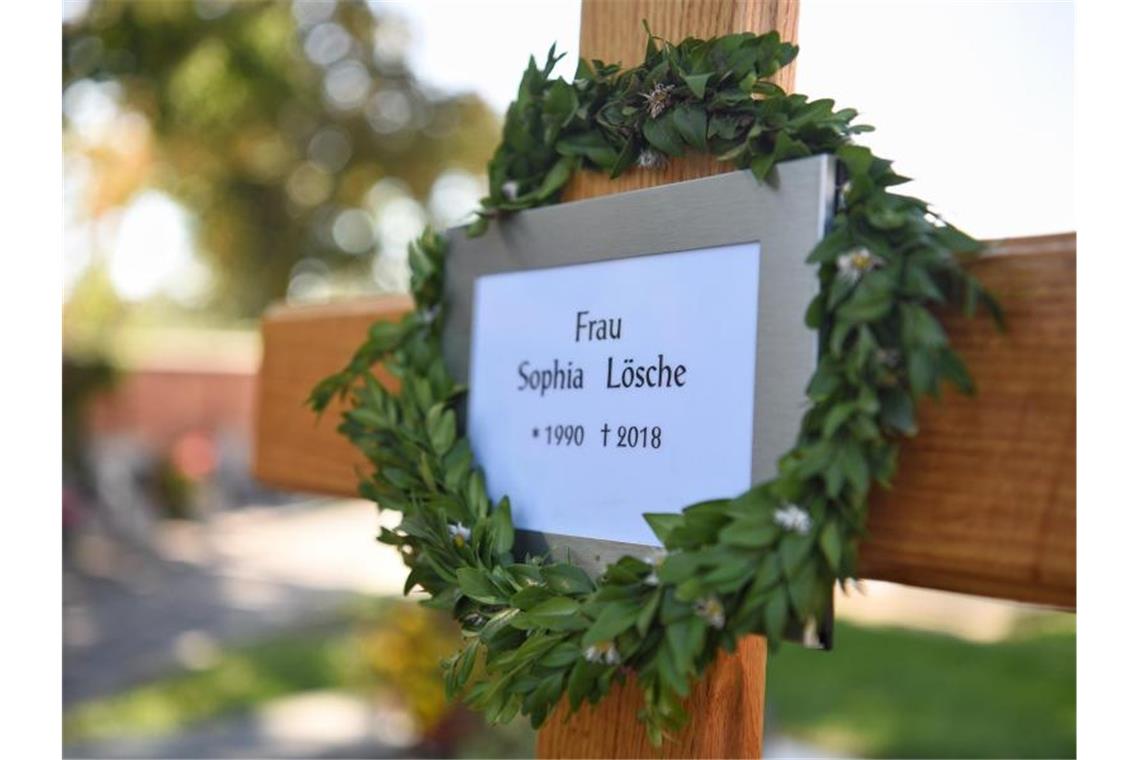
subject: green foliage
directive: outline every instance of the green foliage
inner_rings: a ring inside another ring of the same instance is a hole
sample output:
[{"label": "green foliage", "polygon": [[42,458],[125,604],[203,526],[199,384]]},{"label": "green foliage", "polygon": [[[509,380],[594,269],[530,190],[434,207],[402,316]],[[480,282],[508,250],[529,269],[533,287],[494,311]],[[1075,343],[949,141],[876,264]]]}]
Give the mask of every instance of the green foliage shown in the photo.
[{"label": "green foliage", "polygon": [[438,671],[439,659],[454,649],[459,640],[458,630],[445,615],[401,599],[356,599],[327,619],[302,629],[220,650],[215,661],[200,669],[180,669],[116,693],[65,706],[62,737],[70,756],[87,750],[98,755],[109,744],[120,745],[142,739],[157,739],[178,732],[196,733],[217,730],[210,722],[232,719],[271,707],[279,700],[307,692],[332,690],[397,704],[411,717],[423,743],[412,753],[453,756],[456,751],[474,757],[530,757],[534,738],[529,726],[487,730],[475,726],[462,709],[447,701]]},{"label": "green foliage", "polygon": [[1042,617],[1054,630],[1028,632],[997,642],[974,643],[946,635],[891,628],[866,628],[840,622],[836,627],[837,649],[823,657],[817,652],[790,649],[769,660],[766,698],[771,710],[767,720],[775,730],[839,755],[864,757],[1055,758],[1076,757],[1076,655],[1074,617],[1067,613],[1051,613]]},{"label": "green foliage", "polygon": [[[101,207],[122,205],[142,186],[158,187],[176,197],[193,212],[198,246],[214,274],[212,311],[232,317],[257,317],[271,301],[284,297],[291,273],[298,262],[355,277],[368,277],[371,257],[340,249],[331,231],[341,211],[370,207],[368,192],[381,178],[398,182],[414,198],[425,199],[439,174],[454,167],[478,173],[495,144],[499,118],[477,97],[435,95],[421,85],[399,55],[400,47],[386,42],[376,56],[375,40],[391,36],[401,21],[380,3],[370,7],[359,0],[331,4],[301,3],[298,14],[284,2],[196,3],[183,0],[94,0],[79,19],[62,27],[63,88],[82,82],[113,83],[119,89],[123,108],[146,119],[148,137],[87,156],[97,174],[95,194]],[[333,98],[346,72],[363,82],[360,98]],[[343,40],[344,53],[325,43],[331,36]],[[113,158],[122,150],[131,160]]]},{"label": "green foliage", "polygon": [[65,354],[62,363],[61,403],[62,409],[62,461],[65,480],[70,484],[83,489],[94,488],[85,450],[88,442],[86,409],[89,403],[101,392],[105,392],[113,387],[117,381],[117,369],[103,357],[76,357]]},{"label": "green foliage", "polygon": [[120,694],[80,704],[66,711],[63,721],[63,736],[66,743],[164,734],[196,722],[250,709],[276,698],[302,691],[339,686],[359,686],[363,662],[354,649],[351,635],[340,633],[334,636],[307,633],[301,636],[285,637],[258,642],[257,646],[223,652],[217,663],[204,670],[182,672],[126,691]]},{"label": "green foliage", "polygon": [[[764,79],[792,60],[796,50],[772,33],[649,45],[646,63],[625,73],[600,62],[582,63],[573,84],[551,79],[553,50],[542,70],[532,60],[504,126],[503,142],[490,164],[491,187],[476,234],[496,215],[555,202],[560,189],[577,168],[620,174],[650,150],[676,156],[691,148],[711,151],[766,179],[780,160],[834,152],[845,174],[842,202],[830,230],[808,259],[819,268],[820,293],[806,319],[820,334],[820,357],[796,446],[781,459],[779,475],[734,499],[698,503],[678,514],[645,516],[666,549],[660,558],[622,558],[595,583],[541,556],[516,563],[508,502],[491,507],[468,446],[451,421],[463,391],[444,372],[440,348],[444,240],[428,232],[412,249],[416,311],[394,325],[378,325],[346,369],[321,383],[310,400],[319,411],[336,395],[353,394],[341,431],[371,459],[376,472],[360,486],[362,494],[404,514],[398,529],[383,531],[379,540],[399,547],[410,570],[407,587],[419,586],[460,621],[469,644],[445,664],[447,687],[497,722],[523,713],[539,726],[565,693],[573,706],[596,701],[632,669],[646,700],[642,718],[654,743],[686,722],[680,699],[721,649],[732,649],[741,635],[763,633],[775,645],[791,622],[806,626],[821,616],[834,582],[854,577],[871,484],[891,481],[900,435],[914,435],[913,401],[922,394],[936,395],[945,379],[969,390],[968,376],[929,309],[951,300],[968,304],[989,300],[959,264],[957,253],[978,249],[978,243],[930,214],[924,202],[888,191],[905,180],[869,150],[849,144],[855,111],[785,93]],[[369,368],[383,361],[404,383],[396,395],[370,380]]]},{"label": "green foliage", "polygon": [[787,94],[766,79],[794,58],[798,49],[771,33],[760,36],[746,33],[705,40],[690,38],[676,46],[650,39],[645,63],[626,72],[600,61],[581,61],[572,84],[548,77],[558,59],[551,51],[541,70],[533,59],[523,77],[517,99],[508,112],[501,143],[489,166],[491,193],[483,203],[483,220],[503,213],[557,202],[562,189],[574,170],[584,167],[617,176],[635,164],[653,165],[661,156],[680,156],[690,150],[711,153],[742,168],[750,168],[763,180],[777,161],[824,152],[835,152],[851,135],[868,128],[850,125],[856,114],[852,109],[834,110],[832,101]]}]

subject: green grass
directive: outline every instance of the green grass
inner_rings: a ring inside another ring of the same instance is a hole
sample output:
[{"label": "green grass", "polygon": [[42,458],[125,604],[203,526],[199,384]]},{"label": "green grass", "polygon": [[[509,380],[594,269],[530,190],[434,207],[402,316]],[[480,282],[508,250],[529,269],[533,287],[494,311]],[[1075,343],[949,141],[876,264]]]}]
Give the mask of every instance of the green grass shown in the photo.
[{"label": "green grass", "polygon": [[875,629],[837,623],[835,651],[822,653],[786,646],[769,659],[767,683],[768,719],[773,729],[840,753],[877,757],[1076,757],[1076,666],[1075,617],[1059,614],[1006,640],[991,644],[975,644],[950,636],[887,628]]},{"label": "green grass", "polygon": [[[840,623],[836,631],[836,650],[827,654],[786,646],[768,660],[768,727],[845,755],[888,757],[1075,757],[1075,618],[1057,614],[999,644],[974,644],[950,636],[887,628],[875,629]],[[202,721],[253,709],[269,700],[311,689],[369,689],[368,667],[352,622],[344,620],[324,627],[299,632],[224,652],[214,666],[202,671],[176,673],[113,696],[78,705],[64,715],[65,743],[164,734]],[[461,754],[479,756],[519,755],[534,746],[528,726],[520,725],[476,733],[464,740]],[[400,614],[402,602],[393,602],[386,614]]]},{"label": "green grass", "polygon": [[64,743],[114,738],[161,735],[206,719],[244,711],[275,698],[313,689],[352,687],[359,682],[360,667],[351,632],[342,626],[334,630],[316,630],[263,641],[255,645],[223,652],[216,664],[204,670],[178,673],[112,696],[80,704],[65,713],[63,721]]},{"label": "green grass", "polygon": [[[78,704],[65,713],[63,721],[64,744],[156,737],[191,728],[196,724],[251,711],[275,699],[311,690],[355,691],[366,695],[385,685],[411,697],[424,697],[425,688],[439,690],[436,698],[443,704],[442,683],[433,658],[442,645],[446,653],[459,643],[445,616],[402,599],[368,600],[346,605],[342,612],[327,623],[224,651],[214,665],[199,671],[180,671],[114,695]],[[506,726],[488,727],[474,715],[459,723],[469,726],[451,750],[461,757],[529,757],[533,754],[534,732],[525,720],[517,720]],[[369,657],[386,657],[385,663],[396,666],[381,677]],[[370,637],[383,631],[390,634],[379,641]],[[420,657],[408,656],[408,646]]]}]

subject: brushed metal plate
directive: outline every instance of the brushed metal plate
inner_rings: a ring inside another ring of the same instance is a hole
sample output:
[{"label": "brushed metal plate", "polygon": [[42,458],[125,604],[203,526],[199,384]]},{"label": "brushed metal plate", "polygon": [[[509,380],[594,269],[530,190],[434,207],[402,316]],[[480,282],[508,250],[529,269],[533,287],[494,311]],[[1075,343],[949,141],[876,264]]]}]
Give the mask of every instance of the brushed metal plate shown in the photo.
[{"label": "brushed metal plate", "polygon": [[[836,164],[831,156],[816,156],[778,164],[770,180],[761,184],[746,170],[657,187],[525,211],[493,222],[484,236],[471,239],[462,227],[450,230],[445,292],[448,308],[443,339],[445,363],[454,378],[469,378],[474,279],[487,274],[562,266],[759,241],[762,251],[758,289],[757,345],[751,477],[755,484],[776,475],[779,457],[794,444],[807,402],[805,389],[817,362],[816,334],[804,324],[805,310],[819,288],[816,274],[805,258],[824,234],[835,207]],[[573,562],[595,575],[624,554],[643,556],[648,546],[519,530],[518,553],[548,553]],[[808,646],[831,648],[831,614],[806,641],[796,637]]]}]

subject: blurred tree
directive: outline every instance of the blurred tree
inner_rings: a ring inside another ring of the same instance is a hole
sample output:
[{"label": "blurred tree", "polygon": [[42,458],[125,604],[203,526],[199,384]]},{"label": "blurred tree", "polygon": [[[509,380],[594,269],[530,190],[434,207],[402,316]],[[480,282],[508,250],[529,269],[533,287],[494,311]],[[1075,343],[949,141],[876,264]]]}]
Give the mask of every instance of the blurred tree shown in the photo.
[{"label": "blurred tree", "polygon": [[64,356],[62,364],[62,465],[64,486],[73,488],[85,496],[93,494],[94,486],[84,452],[87,441],[86,417],[83,413],[85,407],[96,395],[113,387],[117,378],[114,368],[108,363],[100,359],[81,360]]},{"label": "blurred tree", "polygon": [[115,83],[121,109],[144,116],[149,125],[127,145],[112,145],[87,156],[97,178],[86,202],[93,217],[120,206],[143,187],[159,188],[181,201],[195,216],[197,247],[211,267],[214,283],[206,308],[233,317],[252,317],[285,292],[296,264],[371,278],[372,255],[377,249],[376,188],[404,187],[414,198],[425,198],[438,174],[452,168],[480,174],[497,140],[498,117],[475,96],[441,97],[424,89],[405,65],[403,25],[378,3],[173,1],[94,0],[84,13],[63,28],[64,89],[78,83]]}]

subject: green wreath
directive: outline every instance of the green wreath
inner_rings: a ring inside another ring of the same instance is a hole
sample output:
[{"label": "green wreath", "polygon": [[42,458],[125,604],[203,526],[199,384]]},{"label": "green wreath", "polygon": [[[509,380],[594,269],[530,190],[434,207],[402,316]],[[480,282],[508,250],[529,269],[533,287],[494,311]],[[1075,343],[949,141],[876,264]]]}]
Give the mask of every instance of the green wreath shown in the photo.
[{"label": "green wreath", "polygon": [[[490,193],[469,233],[480,234],[492,218],[557,201],[569,177],[582,168],[618,176],[632,166],[653,168],[692,149],[750,169],[763,182],[783,160],[824,153],[837,156],[843,179],[842,200],[830,229],[807,259],[819,268],[820,290],[806,313],[807,325],[819,331],[819,365],[807,389],[810,402],[795,446],[780,460],[779,475],[734,498],[697,503],[676,514],[645,515],[665,549],[650,557],[623,557],[595,580],[578,567],[546,557],[515,558],[510,501],[491,502],[455,415],[465,391],[445,371],[441,350],[445,240],[429,230],[409,248],[415,309],[397,323],[377,323],[345,369],[321,382],[309,398],[312,408],[322,411],[334,397],[352,396],[340,429],[368,458],[375,470],[360,486],[361,494],[404,516],[397,530],[382,529],[379,540],[397,547],[410,570],[404,592],[419,587],[429,595],[425,605],[450,611],[460,623],[467,644],[444,664],[447,689],[498,722],[523,712],[537,728],[565,694],[572,708],[603,698],[614,680],[634,675],[645,697],[641,717],[654,744],[687,721],[681,701],[720,649],[732,651],[740,637],[759,632],[775,646],[789,625],[810,626],[823,610],[834,583],[854,577],[871,484],[890,485],[900,438],[916,434],[915,402],[922,395],[937,396],[944,379],[971,393],[971,379],[931,309],[953,302],[970,314],[982,303],[1000,321],[999,307],[960,265],[960,256],[980,251],[979,243],[937,217],[922,200],[888,191],[907,180],[851,137],[871,128],[852,124],[856,111],[784,91],[766,79],[793,60],[798,49],[775,35],[745,33],[672,45],[650,35],[644,63],[633,69],[582,60],[573,83],[551,78],[554,50],[541,70],[532,58],[503,128],[503,141],[489,165]],[[398,393],[384,389],[371,372],[381,362],[401,381]]]}]

